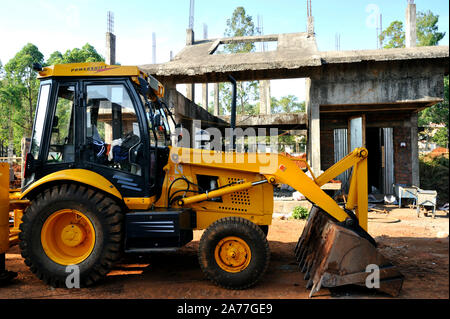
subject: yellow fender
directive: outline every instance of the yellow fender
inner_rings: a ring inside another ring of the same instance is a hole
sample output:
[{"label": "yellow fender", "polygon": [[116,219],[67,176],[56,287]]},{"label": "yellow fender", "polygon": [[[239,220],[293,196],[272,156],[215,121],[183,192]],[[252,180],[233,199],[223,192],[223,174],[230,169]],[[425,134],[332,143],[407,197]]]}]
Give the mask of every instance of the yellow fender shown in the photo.
[{"label": "yellow fender", "polygon": [[82,169],[67,169],[52,173],[38,180],[28,187],[25,191],[20,194],[20,199],[22,199],[33,190],[47,183],[55,181],[73,181],[88,185],[103,191],[112,195],[122,200],[122,196],[116,187],[112,183],[102,176],[94,172],[88,170]]},{"label": "yellow fender", "polygon": [[9,246],[9,167],[8,163],[0,163],[0,254],[4,254],[8,250]]}]

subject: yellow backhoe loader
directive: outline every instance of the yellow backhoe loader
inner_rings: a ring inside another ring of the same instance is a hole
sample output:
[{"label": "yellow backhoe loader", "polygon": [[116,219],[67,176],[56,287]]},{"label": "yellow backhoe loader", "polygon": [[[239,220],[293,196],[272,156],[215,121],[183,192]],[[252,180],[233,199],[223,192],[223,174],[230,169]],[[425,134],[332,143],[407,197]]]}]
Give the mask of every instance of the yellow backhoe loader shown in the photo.
[{"label": "yellow backhoe loader", "polygon": [[[133,66],[106,65],[102,62],[46,66],[34,65],[41,82],[29,152],[26,156],[22,188],[8,196],[23,207],[14,209],[14,227],[10,228],[12,242],[18,240],[23,258],[33,273],[49,285],[64,287],[68,265],[79,265],[81,285],[87,286],[103,278],[123,253],[141,253],[176,250],[192,240],[194,230],[205,230],[199,244],[198,258],[201,269],[209,279],[219,286],[231,289],[246,289],[261,279],[269,264],[270,254],[266,236],[273,217],[273,185],[289,184],[314,204],[307,224],[298,242],[295,253],[313,295],[321,288],[352,284],[364,285],[369,273],[365,271],[369,265],[377,265],[380,277],[379,289],[396,296],[402,286],[403,276],[377,252],[375,240],[368,234],[367,150],[360,147],[319,176],[308,177],[291,159],[279,154],[244,153],[187,148],[172,146],[169,120],[174,118],[163,99],[165,89],[156,79]],[[346,205],[341,206],[321,189],[322,185],[348,169],[353,169]],[[2,207],[2,230],[6,221]]]}]

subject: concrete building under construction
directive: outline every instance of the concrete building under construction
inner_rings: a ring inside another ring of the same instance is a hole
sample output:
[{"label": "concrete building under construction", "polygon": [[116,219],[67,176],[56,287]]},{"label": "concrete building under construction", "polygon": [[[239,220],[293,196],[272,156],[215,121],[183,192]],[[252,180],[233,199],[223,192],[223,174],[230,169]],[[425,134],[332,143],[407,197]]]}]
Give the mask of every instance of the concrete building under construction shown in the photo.
[{"label": "concrete building under construction", "polygon": [[[325,170],[355,147],[364,146],[369,150],[369,191],[372,186],[386,194],[393,194],[393,184],[419,185],[418,135],[417,128],[418,112],[443,100],[443,78],[449,71],[449,46],[415,47],[415,4],[408,3],[406,20],[408,34],[407,48],[346,51],[319,51],[317,48],[312,15],[308,17],[307,32],[243,37],[195,40],[192,29],[187,29],[187,46],[167,63],[142,65],[141,68],[158,78],[166,86],[166,99],[174,108],[177,116],[188,129],[194,119],[204,120],[210,126],[224,127],[229,125],[229,117],[218,115],[218,98],[215,98],[214,115],[192,103],[194,95],[193,88],[195,84],[227,82],[229,75],[240,81],[306,78],[306,112],[302,114],[261,114],[250,116],[237,115],[236,126],[275,127],[282,129],[305,129],[307,134],[307,154],[309,162],[315,172]],[[233,54],[214,54],[221,44],[266,41],[277,42],[276,50],[270,51]],[[188,91],[186,98],[176,90],[176,84],[187,84]]]}]

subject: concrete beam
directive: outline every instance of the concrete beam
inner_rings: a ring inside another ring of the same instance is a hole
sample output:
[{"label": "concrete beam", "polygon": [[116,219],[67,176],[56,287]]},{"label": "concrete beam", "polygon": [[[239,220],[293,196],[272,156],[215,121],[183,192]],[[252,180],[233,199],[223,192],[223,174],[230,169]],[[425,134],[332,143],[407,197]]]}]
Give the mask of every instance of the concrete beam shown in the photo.
[{"label": "concrete beam", "polygon": [[176,117],[178,123],[182,120],[198,120],[202,121],[205,126],[220,126],[227,127],[230,125],[220,118],[215,116],[211,114],[201,107],[197,105],[187,98],[178,92],[176,89],[173,88],[166,90],[166,101],[169,101],[169,106],[174,107],[173,113]]},{"label": "concrete beam", "polygon": [[331,65],[324,66],[320,75],[316,82],[316,90],[315,94],[318,98],[320,105],[329,105],[322,110],[334,111],[340,107],[332,109],[331,105],[364,105],[364,106],[397,104],[394,108],[408,107],[408,104],[420,103],[425,106],[434,104],[442,100],[443,94],[443,80],[444,74],[442,66],[434,62],[422,63],[407,60],[400,63],[389,62],[349,64]]},{"label": "concrete beam", "polygon": [[330,105],[320,104],[320,113],[333,113],[331,114],[339,113],[362,112],[373,112],[396,111],[420,111],[428,107],[440,102],[444,99],[434,99],[432,100],[424,101],[406,102],[378,104],[361,104],[363,103],[357,105],[353,104],[341,105]]},{"label": "concrete beam", "polygon": [[[307,123],[307,113],[278,113],[276,114],[269,114],[247,115],[236,115],[236,127],[276,127],[280,129],[306,129]],[[229,123],[230,121],[230,115],[223,115],[218,117]]]}]

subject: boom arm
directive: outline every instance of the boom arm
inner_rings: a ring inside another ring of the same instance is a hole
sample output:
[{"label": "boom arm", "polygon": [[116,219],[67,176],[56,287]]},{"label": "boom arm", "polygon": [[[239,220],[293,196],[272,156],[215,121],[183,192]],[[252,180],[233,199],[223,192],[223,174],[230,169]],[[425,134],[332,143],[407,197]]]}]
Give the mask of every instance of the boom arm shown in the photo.
[{"label": "boom arm", "polygon": [[[253,187],[268,181],[273,184],[281,183],[289,185],[301,193],[312,202],[321,208],[340,222],[344,221],[349,217],[348,213],[320,188],[324,184],[353,166],[353,168],[346,209],[351,210],[355,209],[355,213],[360,226],[367,231],[368,190],[367,189],[367,161],[368,151],[364,148],[358,148],[316,178],[312,175],[313,179],[309,178],[294,162],[287,157],[282,155],[277,155],[278,163],[278,169],[273,173],[261,173],[265,178],[264,180],[251,182],[223,187],[222,189],[203,194],[185,197],[177,202],[181,206],[191,204],[202,201],[212,197],[221,196]],[[261,165],[242,163],[238,164],[231,162],[219,161],[219,163],[197,163],[194,165],[207,166],[218,169],[228,169],[260,172],[262,170]],[[195,164],[182,157],[180,162]],[[199,152],[199,150],[191,150],[187,153],[195,152]]]},{"label": "boom arm", "polygon": [[276,179],[281,179],[281,182],[290,185],[318,206],[320,207],[339,221],[343,221],[349,216],[339,205],[320,188],[323,185],[350,168],[353,167],[347,202],[345,208],[349,210],[355,209],[355,213],[361,227],[367,231],[368,195],[367,161],[368,151],[364,148],[356,148],[356,149],[316,178],[312,174],[314,181],[309,178],[301,171],[297,169],[301,173],[296,178],[292,178],[292,172],[287,173],[287,168],[284,174],[277,173]]}]

